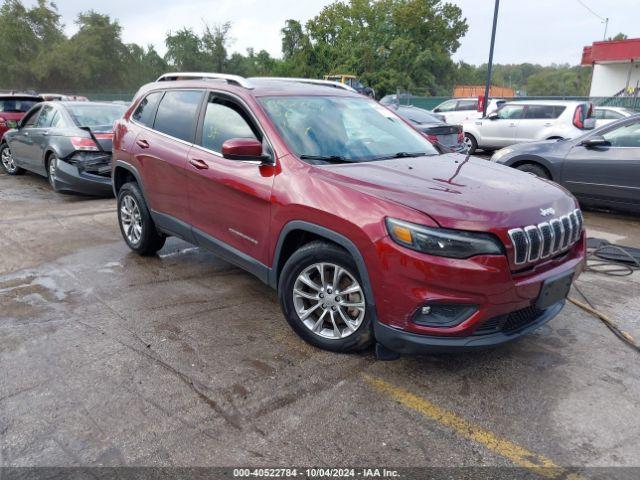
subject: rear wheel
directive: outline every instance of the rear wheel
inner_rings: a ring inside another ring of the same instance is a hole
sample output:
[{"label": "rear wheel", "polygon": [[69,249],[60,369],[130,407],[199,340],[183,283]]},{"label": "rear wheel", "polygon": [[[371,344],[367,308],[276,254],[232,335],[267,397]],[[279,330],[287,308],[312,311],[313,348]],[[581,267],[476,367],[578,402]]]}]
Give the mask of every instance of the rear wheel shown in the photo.
[{"label": "rear wheel", "polygon": [[344,352],[362,350],[371,344],[373,339],[371,318],[362,282],[353,258],[343,249],[333,244],[317,241],[303,246],[288,259],[281,274],[278,289],[279,300],[285,317],[294,330],[306,341],[318,347],[331,351]]},{"label": "rear wheel", "polygon": [[550,179],[549,173],[541,166],[536,164],[530,163],[526,163],[515,167],[519,170],[525,172],[530,173],[541,178]]},{"label": "rear wheel", "polygon": [[16,165],[14,158],[8,144],[5,143],[0,146],[0,158],[3,168],[7,174],[12,175],[20,175],[24,173],[24,170]]},{"label": "rear wheel", "polygon": [[57,191],[55,184],[58,161],[58,157],[53,153],[49,155],[47,165],[47,177],[50,184],[53,190]]},{"label": "rear wheel", "polygon": [[476,140],[474,136],[470,134],[466,133],[465,132],[464,139],[464,143],[467,149],[467,154],[471,154],[475,153],[478,148],[478,145]]},{"label": "rear wheel", "polygon": [[136,183],[127,183],[119,190],[117,200],[119,225],[123,238],[129,247],[131,249],[140,255],[147,256],[155,255],[164,245],[166,237],[158,232],[152,218],[141,191]]}]

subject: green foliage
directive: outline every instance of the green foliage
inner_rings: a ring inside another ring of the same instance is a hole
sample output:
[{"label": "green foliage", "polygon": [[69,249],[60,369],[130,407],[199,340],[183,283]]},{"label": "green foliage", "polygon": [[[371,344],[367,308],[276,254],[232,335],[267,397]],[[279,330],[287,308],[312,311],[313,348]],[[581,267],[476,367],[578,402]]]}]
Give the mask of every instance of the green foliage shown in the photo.
[{"label": "green foliage", "polygon": [[[513,88],[517,93],[533,96],[583,96],[588,95],[590,76],[591,72],[589,68],[577,66],[561,65],[544,66],[526,63],[520,64],[494,65],[492,76],[492,84],[494,85]],[[457,85],[484,85],[486,81],[487,65],[474,66],[461,62],[456,65],[457,72],[455,77]]]},{"label": "green foliage", "polygon": [[[304,25],[294,19],[287,20],[282,30],[282,59],[272,58],[266,50],[247,49],[245,54],[228,52],[232,43],[230,23],[205,25],[200,33],[186,27],[167,33],[165,38],[166,52],[164,58],[151,46],[122,43],[122,29],[117,20],[91,10],[79,14],[76,21],[78,32],[70,37],[65,36],[56,5],[48,0],[39,0],[29,9],[20,0],[0,0],[0,62],[3,66],[0,89],[32,89],[66,92],[96,92],[133,91],[167,71],[213,71],[239,74],[245,76],[289,76],[319,78],[331,74],[355,74],[365,84],[374,88],[379,96],[401,89],[423,95],[451,95],[455,84],[484,84],[487,65],[474,66],[462,62],[455,64],[451,59],[468,27],[460,8],[444,0],[338,0],[328,5]],[[589,69],[561,65],[545,67],[525,63],[518,65],[495,65],[493,80],[494,85],[508,86],[531,95],[584,95],[588,92]],[[622,33],[613,39],[626,38]]]}]

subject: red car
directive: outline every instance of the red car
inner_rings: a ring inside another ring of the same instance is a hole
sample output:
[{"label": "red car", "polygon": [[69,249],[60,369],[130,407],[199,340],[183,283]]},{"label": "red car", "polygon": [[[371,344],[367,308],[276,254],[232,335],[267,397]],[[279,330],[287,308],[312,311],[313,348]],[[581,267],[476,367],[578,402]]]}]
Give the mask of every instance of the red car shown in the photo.
[{"label": "red car", "polygon": [[509,168],[457,154],[439,155],[427,139],[393,112],[363,96],[327,86],[201,73],[175,80],[170,76],[143,87],[122,119],[115,123],[112,174],[122,235],[131,250],[150,256],[162,248],[167,236],[176,236],[217,253],[277,289],[284,316],[299,335],[314,345],[337,352],[361,349],[376,341],[380,354],[430,352],[491,346],[512,340],[542,325],[560,312],[572,281],[582,270],[586,259],[582,216],[575,198],[558,185]]},{"label": "red car", "polygon": [[6,131],[16,127],[18,123],[31,108],[36,104],[45,100],[40,96],[24,94],[0,94],[0,142]]}]

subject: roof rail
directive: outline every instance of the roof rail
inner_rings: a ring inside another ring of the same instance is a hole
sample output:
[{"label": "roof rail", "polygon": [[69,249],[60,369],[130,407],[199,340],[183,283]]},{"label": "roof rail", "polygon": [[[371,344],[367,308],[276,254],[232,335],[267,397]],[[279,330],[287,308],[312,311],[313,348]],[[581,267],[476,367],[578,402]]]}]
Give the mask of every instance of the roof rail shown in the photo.
[{"label": "roof rail", "polygon": [[315,85],[324,86],[346,90],[352,92],[357,92],[355,89],[348,85],[338,82],[331,81],[325,80],[302,78],[290,77],[254,77],[251,79],[264,80],[281,81],[285,81],[297,83],[303,83]]},{"label": "roof rail", "polygon": [[199,72],[173,72],[169,73],[166,73],[160,76],[155,82],[185,80],[195,80],[218,79],[225,80],[229,83],[248,89],[253,89],[252,85],[242,76],[221,73]]}]

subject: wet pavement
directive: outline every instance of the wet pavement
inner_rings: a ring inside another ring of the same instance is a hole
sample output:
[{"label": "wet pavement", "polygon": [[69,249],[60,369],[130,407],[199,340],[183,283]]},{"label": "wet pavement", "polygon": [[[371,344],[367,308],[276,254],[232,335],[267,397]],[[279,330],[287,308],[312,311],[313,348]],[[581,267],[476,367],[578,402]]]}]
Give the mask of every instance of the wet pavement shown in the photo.
[{"label": "wet pavement", "polygon": [[[172,238],[156,258],[140,258],[127,249],[117,228],[114,199],[91,199],[52,193],[43,177],[0,177],[0,466],[144,465],[165,466],[257,466],[326,465],[448,466],[551,464],[561,466],[628,466],[640,464],[640,355],[623,344],[597,320],[571,304],[547,326],[509,346],[479,353],[424,357],[406,357],[394,362],[376,362],[371,352],[342,356],[309,347],[292,332],[281,315],[275,293],[253,277],[206,252]],[[590,300],[636,337],[640,337],[640,272],[629,278],[611,278],[589,272],[578,283]],[[597,235],[640,248],[640,220],[587,211],[586,224]]]}]

